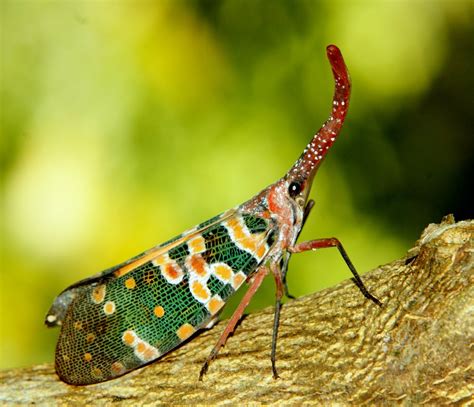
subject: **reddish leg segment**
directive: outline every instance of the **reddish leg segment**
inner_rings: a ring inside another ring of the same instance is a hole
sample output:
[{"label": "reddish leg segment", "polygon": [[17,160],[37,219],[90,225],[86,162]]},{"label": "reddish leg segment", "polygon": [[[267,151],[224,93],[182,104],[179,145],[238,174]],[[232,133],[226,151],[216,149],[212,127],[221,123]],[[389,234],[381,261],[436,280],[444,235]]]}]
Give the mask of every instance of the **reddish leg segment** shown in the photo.
[{"label": "reddish leg segment", "polygon": [[246,308],[254,295],[269,272],[265,266],[261,266],[254,276],[248,289],[229,321],[221,336],[209,355],[200,371],[199,380],[202,380],[208,369],[210,364],[216,357],[221,347],[224,346],[229,336],[234,330],[237,324],[241,318]]},{"label": "reddish leg segment", "polygon": [[292,247],[288,248],[288,251],[292,253],[298,253],[310,250],[315,250],[321,248],[337,247],[340,253],[353,275],[352,280],[357,286],[365,297],[369,299],[379,306],[382,306],[382,303],[367,290],[362,281],[354,266],[348,256],[340,241],[335,238],[326,238],[324,239],[318,239],[300,243]]}]

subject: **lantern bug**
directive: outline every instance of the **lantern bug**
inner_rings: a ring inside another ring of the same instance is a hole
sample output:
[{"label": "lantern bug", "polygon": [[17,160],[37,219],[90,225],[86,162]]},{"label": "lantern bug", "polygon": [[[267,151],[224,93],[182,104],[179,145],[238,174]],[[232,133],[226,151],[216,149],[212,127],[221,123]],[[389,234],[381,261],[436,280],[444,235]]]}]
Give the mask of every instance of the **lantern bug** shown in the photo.
[{"label": "lantern bug", "polygon": [[271,366],[276,379],[276,346],[282,295],[287,294],[286,277],[290,256],[295,253],[329,247],[337,247],[353,275],[353,280],[364,296],[380,306],[381,302],[368,292],[340,242],[334,238],[295,243],[314,204],[308,197],[315,173],[341,130],[348,108],[350,93],[350,78],[340,51],[334,44],[326,48],[335,82],[335,89],[331,114],[287,174],[246,202],[190,229],[178,236],[102,273],[78,282],[65,290],[56,298],[46,317],[47,326],[62,326],[56,349],[55,366],[60,379],[71,384],[81,385],[102,382],[122,375],[161,357],[199,330],[208,326],[215,321],[229,297],[246,282],[249,287],[199,373],[201,379],[242,316],[246,307],[266,276],[272,274],[276,284],[276,301],[272,341]]}]

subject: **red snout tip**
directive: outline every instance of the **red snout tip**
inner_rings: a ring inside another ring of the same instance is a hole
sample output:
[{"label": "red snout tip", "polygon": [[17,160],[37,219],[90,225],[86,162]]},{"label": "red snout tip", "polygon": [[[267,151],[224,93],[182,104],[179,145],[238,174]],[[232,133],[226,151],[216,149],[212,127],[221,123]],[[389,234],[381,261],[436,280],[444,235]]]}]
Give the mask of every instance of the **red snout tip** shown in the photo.
[{"label": "red snout tip", "polygon": [[342,55],[340,50],[337,46],[333,45],[328,45],[326,49],[328,58],[334,73],[335,77],[348,81],[348,72]]},{"label": "red snout tip", "polygon": [[341,53],[339,49],[336,45],[331,44],[326,47],[328,57],[333,57],[339,55],[341,55]]}]

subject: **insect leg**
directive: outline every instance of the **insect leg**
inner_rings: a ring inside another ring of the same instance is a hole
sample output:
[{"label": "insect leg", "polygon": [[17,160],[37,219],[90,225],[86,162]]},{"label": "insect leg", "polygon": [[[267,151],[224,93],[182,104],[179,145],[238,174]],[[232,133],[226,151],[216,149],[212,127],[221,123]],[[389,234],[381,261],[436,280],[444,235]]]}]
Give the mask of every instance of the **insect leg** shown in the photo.
[{"label": "insect leg", "polygon": [[302,224],[300,231],[301,231],[311,211],[315,204],[315,201],[311,199],[307,202],[307,203],[304,209],[303,219]]},{"label": "insect leg", "polygon": [[280,262],[280,267],[284,292],[286,297],[291,299],[295,299],[296,297],[289,292],[288,286],[286,278],[288,269],[288,265],[291,255],[291,253],[287,252],[286,251]]},{"label": "insect leg", "polygon": [[287,289],[282,280],[281,271],[276,263],[271,263],[270,266],[275,279],[276,287],[276,295],[275,308],[273,328],[272,336],[271,359],[273,378],[275,379],[279,378],[276,367],[276,351],[278,332],[282,303],[283,289]]},{"label": "insect leg", "polygon": [[[286,252],[284,256],[280,265],[281,275],[285,293],[285,296],[291,299],[295,299],[296,297],[290,294],[289,291],[287,282],[286,278],[288,269],[288,264],[292,253]],[[314,200],[310,199],[305,206],[304,211],[302,223],[300,231],[301,232],[309,215],[311,211],[314,206],[315,202]],[[299,232],[298,235],[299,237]]]},{"label": "insect leg", "polygon": [[202,380],[208,369],[210,364],[216,357],[220,349],[226,342],[228,337],[234,330],[237,324],[241,318],[245,309],[265,278],[268,274],[268,268],[264,266],[259,268],[254,276],[248,289],[229,321],[221,336],[209,355],[203,365],[200,372],[199,380]]},{"label": "insect leg", "polygon": [[338,239],[334,238],[327,238],[323,239],[318,239],[305,242],[299,243],[292,247],[288,247],[288,251],[292,253],[298,253],[311,250],[322,248],[337,247],[340,253],[353,275],[352,281],[356,284],[359,289],[366,298],[369,299],[379,306],[382,306],[382,303],[367,290],[355,268],[346,252],[341,243]]}]

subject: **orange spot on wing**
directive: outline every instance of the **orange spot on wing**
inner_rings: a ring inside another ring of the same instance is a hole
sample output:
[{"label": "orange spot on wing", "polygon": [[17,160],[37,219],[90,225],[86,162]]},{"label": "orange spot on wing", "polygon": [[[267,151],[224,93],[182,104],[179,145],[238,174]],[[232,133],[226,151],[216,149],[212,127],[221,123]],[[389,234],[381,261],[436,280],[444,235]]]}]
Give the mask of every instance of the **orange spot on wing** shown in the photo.
[{"label": "orange spot on wing", "polygon": [[165,311],[163,307],[161,306],[156,306],[154,309],[154,314],[159,318],[163,317],[165,313]]},{"label": "orange spot on wing", "polygon": [[139,342],[136,347],[136,351],[141,353],[145,351],[146,347],[145,343],[143,342]]},{"label": "orange spot on wing", "polygon": [[116,308],[115,304],[113,301],[109,301],[105,303],[103,309],[105,314],[110,315],[114,313]]},{"label": "orange spot on wing", "polygon": [[228,266],[224,264],[220,264],[214,267],[216,276],[225,281],[229,281],[232,275],[232,269]]},{"label": "orange spot on wing", "polygon": [[193,269],[195,273],[201,276],[205,276],[206,274],[206,263],[204,259],[203,259],[201,255],[198,254],[196,255],[191,256],[190,260],[190,264]]},{"label": "orange spot on wing", "polygon": [[75,322],[74,323],[74,328],[78,330],[81,330],[83,327],[82,321],[77,321]]},{"label": "orange spot on wing", "polygon": [[88,362],[92,360],[92,355],[89,353],[85,353],[84,355],[84,359],[87,363]]},{"label": "orange spot on wing", "polygon": [[236,240],[240,241],[240,240],[245,238],[246,236],[246,235],[243,230],[242,226],[239,225],[233,229],[234,231],[234,236]]},{"label": "orange spot on wing", "polygon": [[227,223],[228,227],[233,230],[232,231],[234,235],[234,239],[238,241],[245,238],[246,236],[245,232],[244,232],[242,223],[241,223],[240,219],[236,218],[231,218]]},{"label": "orange spot on wing", "polygon": [[98,304],[102,302],[104,300],[106,292],[106,286],[104,285],[100,285],[93,288],[91,295],[92,299],[92,301],[97,304]]},{"label": "orange spot on wing", "polygon": [[259,246],[256,253],[259,258],[263,257],[266,251],[265,245],[260,245],[262,246]]},{"label": "orange spot on wing", "polygon": [[172,260],[170,260],[167,264],[161,267],[161,272],[163,276],[167,281],[169,283],[175,285],[181,282],[184,276],[184,272],[176,262]]},{"label": "orange spot on wing", "polygon": [[127,345],[129,346],[133,346],[134,342],[135,342],[136,336],[133,331],[125,331],[122,337],[123,342]]},{"label": "orange spot on wing", "polygon": [[247,237],[240,240],[239,240],[238,244],[239,242],[243,247],[252,251],[255,251],[256,249],[256,243],[254,239],[250,237]]},{"label": "orange spot on wing", "polygon": [[143,353],[143,356],[145,360],[151,360],[158,357],[158,353],[156,349],[150,346],[148,347],[147,347]]},{"label": "orange spot on wing", "polygon": [[111,370],[112,374],[117,375],[121,374],[125,372],[125,366],[120,362],[114,362],[111,366]]},{"label": "orange spot on wing", "polygon": [[193,253],[201,253],[205,251],[206,250],[205,245],[205,241],[203,237],[199,235],[194,238],[188,242],[188,246],[192,254]]},{"label": "orange spot on wing", "polygon": [[239,226],[239,222],[238,218],[234,217],[227,221],[227,225],[232,229]]},{"label": "orange spot on wing", "polygon": [[212,298],[211,299],[207,305],[208,309],[211,314],[211,315],[215,315],[224,305],[225,304],[223,300],[218,296],[217,295]]},{"label": "orange spot on wing", "polygon": [[165,270],[166,274],[172,279],[177,279],[180,275],[180,270],[172,263],[168,263],[167,265],[166,263]]},{"label": "orange spot on wing", "polygon": [[240,287],[244,281],[245,281],[246,277],[243,273],[239,272],[240,273],[235,274],[233,278],[232,285],[234,289],[236,289]]},{"label": "orange spot on wing", "polygon": [[187,324],[184,324],[178,329],[176,333],[178,337],[182,340],[184,340],[191,336],[195,331],[195,329],[191,324],[185,323]]},{"label": "orange spot on wing", "polygon": [[132,276],[125,281],[125,287],[128,289],[134,289],[136,287],[136,283],[134,278]]},{"label": "orange spot on wing", "polygon": [[243,222],[240,218],[233,218],[227,221],[227,225],[231,230],[233,234],[234,241],[242,248],[254,253],[258,258],[262,258],[264,255],[266,250],[262,243],[264,239],[264,233],[252,234],[244,227]]},{"label": "orange spot on wing", "polygon": [[95,339],[96,337],[94,333],[89,333],[88,335],[87,333],[86,340],[88,343],[92,343]]},{"label": "orange spot on wing", "polygon": [[198,300],[206,301],[210,298],[210,294],[207,288],[202,283],[198,281],[194,281],[192,284],[191,290],[194,295],[198,298]]}]

